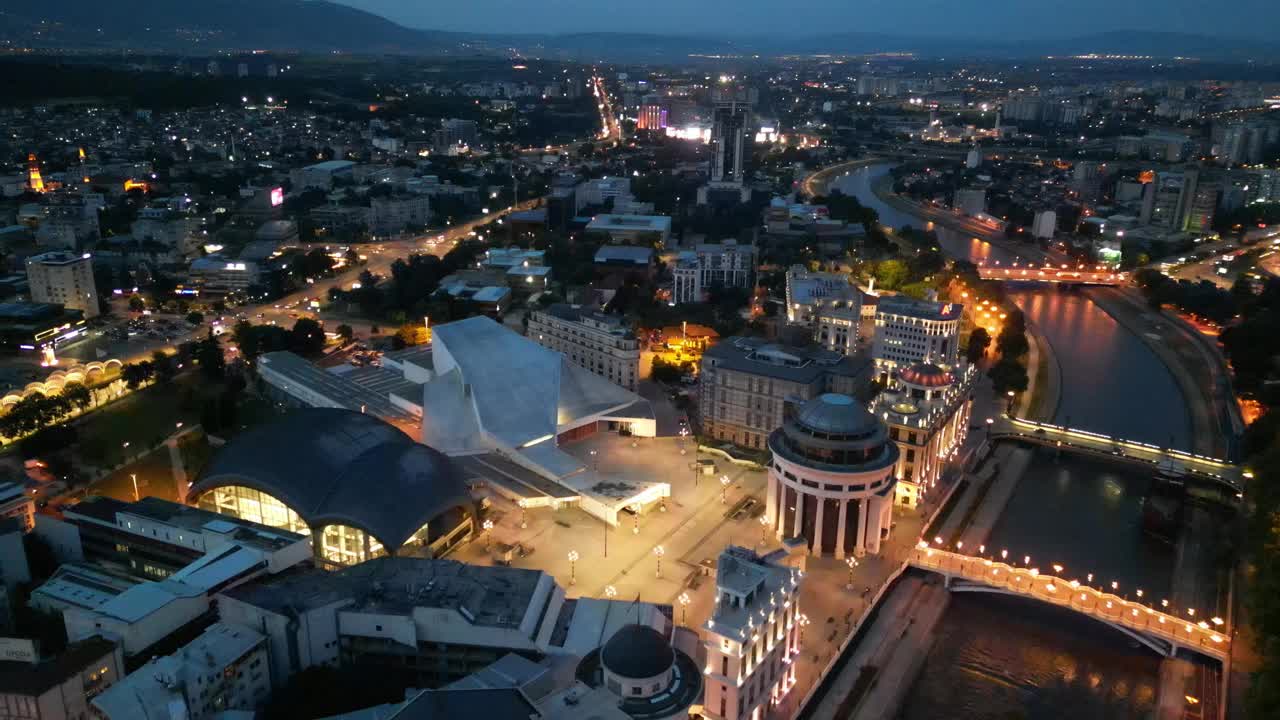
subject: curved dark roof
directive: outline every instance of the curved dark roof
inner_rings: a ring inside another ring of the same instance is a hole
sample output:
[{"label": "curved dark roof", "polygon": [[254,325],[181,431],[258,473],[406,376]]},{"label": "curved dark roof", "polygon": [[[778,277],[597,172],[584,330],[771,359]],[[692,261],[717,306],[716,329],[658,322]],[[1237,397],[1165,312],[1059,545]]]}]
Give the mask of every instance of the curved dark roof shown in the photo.
[{"label": "curved dark roof", "polygon": [[926,363],[918,363],[901,371],[899,377],[904,382],[923,387],[943,387],[955,383],[954,377],[951,373],[936,364]]},{"label": "curved dark roof", "polygon": [[671,668],[675,661],[674,651],[664,636],[652,627],[633,623],[619,629],[601,650],[601,662],[605,669],[614,674],[631,679],[646,679],[661,675]]},{"label": "curved dark roof", "polygon": [[237,436],[216,454],[190,492],[193,498],[218,486],[241,485],[267,493],[292,508],[313,530],[334,523],[360,528],[377,538],[389,550],[397,549],[430,520],[455,507],[471,508],[471,498],[461,473],[447,456],[414,440],[395,427],[375,417],[346,410],[323,408],[301,409]]},{"label": "curved dark roof", "polygon": [[879,424],[876,418],[860,403],[850,396],[833,393],[825,393],[806,402],[797,413],[796,421],[810,430],[831,435],[861,435],[873,431]]}]

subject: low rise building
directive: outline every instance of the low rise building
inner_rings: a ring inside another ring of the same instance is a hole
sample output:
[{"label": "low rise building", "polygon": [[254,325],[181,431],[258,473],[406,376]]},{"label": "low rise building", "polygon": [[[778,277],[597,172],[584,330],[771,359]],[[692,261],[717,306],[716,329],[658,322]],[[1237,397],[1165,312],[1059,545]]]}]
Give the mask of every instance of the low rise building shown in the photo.
[{"label": "low rise building", "polygon": [[601,214],[594,217],[587,226],[587,232],[606,235],[611,242],[621,244],[638,244],[661,248],[667,244],[670,238],[672,222],[670,216]]},{"label": "low rise building", "polygon": [[878,372],[884,380],[898,369],[922,362],[929,362],[950,365],[956,364],[958,358],[960,322],[963,308],[961,304],[929,302],[899,295],[881,297],[876,308],[872,356]]},{"label": "low rise building", "polygon": [[188,274],[191,283],[202,291],[214,294],[223,294],[242,293],[258,283],[260,275],[260,269],[257,263],[243,260],[230,260],[218,255],[210,255],[192,261],[189,267]]},{"label": "low rise building", "polygon": [[0,661],[0,716],[17,720],[81,720],[91,716],[91,702],[125,675],[125,663],[120,649],[115,643],[101,637],[92,637],[69,644],[58,656],[40,660],[31,649],[29,658]]},{"label": "low rise building", "polygon": [[699,386],[699,404],[704,434],[719,440],[725,440],[747,448],[762,450],[767,448],[769,434],[782,425],[789,406],[793,409],[824,393],[833,392],[857,396],[866,394],[872,377],[871,359],[862,354],[848,355],[817,347],[799,348],[773,343],[757,338],[732,337],[715,344],[703,354]]},{"label": "low rise building", "polygon": [[350,180],[353,175],[355,163],[351,161],[341,160],[329,160],[293,170],[291,174],[291,183],[295,192],[310,189],[328,190],[333,187],[335,180]]},{"label": "low rise building", "polygon": [[262,634],[246,626],[216,622],[196,638],[173,654],[153,659],[111,686],[91,701],[95,715],[106,720],[138,720],[162,711],[167,717],[200,720],[217,717],[225,711],[239,710],[250,711],[266,701],[272,687],[266,641]]},{"label": "low rise building", "polygon": [[794,266],[786,273],[786,312],[788,323],[810,327],[815,342],[827,349],[846,354],[854,352],[857,344],[862,313],[862,292],[845,273],[811,272],[800,266]]},{"label": "low rise building", "polygon": [[898,461],[893,470],[898,481],[895,503],[914,508],[938,485],[947,462],[953,457],[968,434],[973,400],[972,395],[978,374],[974,365],[962,365],[947,369],[934,364],[920,363],[903,369],[898,376],[873,402],[871,412],[888,424],[890,436],[899,448]]},{"label": "low rise building", "polygon": [[428,195],[405,195],[399,196],[373,198],[370,203],[370,231],[376,235],[387,235],[400,233],[414,227],[425,228],[430,220],[430,201]]},{"label": "low rise building", "polygon": [[639,378],[640,358],[639,342],[634,333],[621,317],[584,309],[580,306],[559,303],[530,313],[526,336],[543,346],[562,353],[573,363],[632,391],[636,389]]},{"label": "low rise building", "polygon": [[706,657],[702,715],[713,720],[763,719],[796,683],[796,665],[793,660],[801,652],[800,633],[801,622],[800,593],[802,574],[797,568],[781,564],[781,552],[762,556],[747,548],[730,546],[719,554],[716,567],[716,602],[712,616],[702,627]]},{"label": "low rise building", "polygon": [[0,486],[0,518],[14,518],[20,522],[25,531],[30,531],[34,526],[35,505],[22,484],[11,482],[2,482]]}]

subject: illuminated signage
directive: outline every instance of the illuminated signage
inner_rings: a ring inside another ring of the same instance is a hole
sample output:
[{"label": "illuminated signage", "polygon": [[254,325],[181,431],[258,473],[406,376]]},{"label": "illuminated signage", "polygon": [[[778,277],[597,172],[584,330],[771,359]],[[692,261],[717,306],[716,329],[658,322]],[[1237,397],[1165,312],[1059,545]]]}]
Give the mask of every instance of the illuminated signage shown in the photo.
[{"label": "illuminated signage", "polygon": [[284,200],[284,195],[282,187],[276,187],[271,189],[270,194],[270,203],[272,207],[277,207],[283,204]]}]

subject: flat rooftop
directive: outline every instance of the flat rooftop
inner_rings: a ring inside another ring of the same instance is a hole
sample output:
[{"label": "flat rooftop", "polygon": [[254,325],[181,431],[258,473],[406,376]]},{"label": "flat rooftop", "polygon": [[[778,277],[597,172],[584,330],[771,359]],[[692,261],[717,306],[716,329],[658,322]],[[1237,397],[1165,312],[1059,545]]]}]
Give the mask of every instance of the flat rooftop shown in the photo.
[{"label": "flat rooftop", "polygon": [[669,232],[672,224],[671,217],[665,216],[600,214],[594,217],[588,225],[588,230]]},{"label": "flat rooftop", "polygon": [[877,306],[877,314],[891,314],[929,320],[955,320],[961,316],[963,305],[956,303],[942,303],[920,300],[903,295],[881,296]]},{"label": "flat rooftop", "polygon": [[392,403],[387,395],[362,386],[339,374],[325,370],[296,354],[284,350],[262,355],[259,359],[259,373],[276,374],[284,383],[276,386],[288,393],[290,385],[322,396],[337,407],[359,412],[366,412],[392,422],[416,422],[416,418],[409,412]]},{"label": "flat rooftop", "polygon": [[277,551],[306,539],[304,535],[173,502],[157,497],[146,497],[132,503],[101,496],[89,496],[79,503],[64,509],[64,514],[69,520],[81,517],[120,528],[120,518],[129,516],[164,524],[208,537],[212,535],[224,538],[237,544],[270,552]]},{"label": "flat rooftop", "polygon": [[535,596],[540,581],[547,576],[542,571],[498,566],[473,566],[451,560],[404,557],[383,557],[337,571],[312,570],[281,576],[272,581],[242,585],[227,591],[226,595],[251,605],[278,613],[309,610],[344,601],[350,601],[342,610],[409,614],[417,607],[455,610],[475,625],[504,628],[518,628]]}]

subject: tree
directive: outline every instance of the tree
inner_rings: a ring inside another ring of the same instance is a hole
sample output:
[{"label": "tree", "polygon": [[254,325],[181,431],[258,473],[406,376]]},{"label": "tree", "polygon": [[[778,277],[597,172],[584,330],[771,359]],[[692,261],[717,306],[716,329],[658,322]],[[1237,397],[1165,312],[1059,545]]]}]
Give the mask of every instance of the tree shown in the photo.
[{"label": "tree", "polygon": [[969,337],[969,341],[966,350],[966,359],[971,364],[976,364],[981,358],[985,356],[987,350],[991,343],[991,337],[985,328],[978,327],[973,330]]},{"label": "tree", "polygon": [[1001,356],[1013,359],[1021,358],[1029,352],[1029,344],[1025,334],[1011,327],[1004,327],[997,338],[996,344]]},{"label": "tree", "polygon": [[139,363],[133,363],[125,364],[121,370],[121,376],[130,390],[136,389],[152,377],[154,372],[152,364],[148,361],[144,361]]},{"label": "tree", "polygon": [[217,338],[211,333],[197,345],[195,360],[205,378],[214,382],[222,380],[225,376],[226,365],[223,350]]},{"label": "tree", "polygon": [[140,313],[146,309],[145,301],[139,296],[135,294],[136,295],[131,296],[128,302],[130,311]]},{"label": "tree", "polygon": [[887,290],[895,290],[905,283],[909,276],[909,269],[905,261],[894,259],[881,261],[877,266],[874,274],[879,288]]},{"label": "tree", "polygon": [[175,378],[177,371],[176,364],[174,360],[174,356],[170,355],[162,350],[158,349],[152,352],[152,366],[153,364],[156,379],[159,384],[168,384]]},{"label": "tree", "polygon": [[315,320],[308,318],[298,319],[289,334],[289,350],[304,356],[316,355],[323,351],[325,343],[325,335],[321,324]]},{"label": "tree", "polygon": [[354,330],[349,324],[339,324],[336,329],[337,334],[345,341],[349,342],[354,336]]},{"label": "tree", "polygon": [[241,320],[233,327],[233,337],[242,357],[252,365],[260,353],[260,338],[256,327],[245,320]]},{"label": "tree", "polygon": [[995,363],[987,373],[992,380],[994,389],[997,395],[1003,395],[1008,391],[1022,392],[1027,389],[1029,382],[1026,370],[1016,359],[1008,356],[1002,356],[1000,360]]},{"label": "tree", "polygon": [[92,395],[87,387],[81,383],[74,382],[65,384],[60,394],[67,400],[69,404],[82,412],[88,408],[92,403]]},{"label": "tree", "polygon": [[203,322],[204,318],[203,313],[196,311],[191,311],[186,316],[186,321],[192,325],[198,325]]}]

